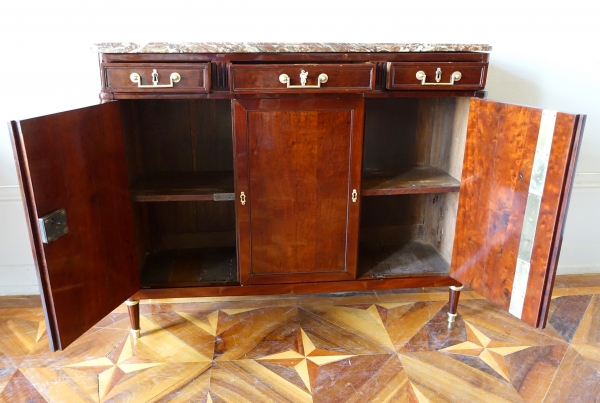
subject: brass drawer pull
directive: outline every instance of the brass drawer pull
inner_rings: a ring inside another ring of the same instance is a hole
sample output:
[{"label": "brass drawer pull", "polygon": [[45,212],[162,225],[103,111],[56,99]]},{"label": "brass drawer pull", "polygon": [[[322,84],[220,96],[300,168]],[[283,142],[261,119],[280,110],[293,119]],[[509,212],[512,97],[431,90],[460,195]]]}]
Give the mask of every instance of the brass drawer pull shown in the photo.
[{"label": "brass drawer pull", "polygon": [[426,75],[424,71],[418,71],[416,74],[416,78],[421,81],[421,85],[441,86],[442,85],[446,86],[449,85],[454,85],[454,83],[458,81],[462,78],[462,74],[458,71],[452,73],[450,82],[446,83],[440,83],[442,72],[441,68],[437,68],[436,72],[435,83],[426,83]]},{"label": "brass drawer pull", "polygon": [[291,85],[291,80],[287,74],[281,74],[279,77],[279,81],[283,84],[287,84],[287,88],[321,88],[321,83],[325,83],[328,81],[328,77],[326,73],[321,73],[318,77],[318,85],[306,85],[307,75],[308,77],[308,72],[301,70],[300,76],[300,80],[301,84],[299,85]]},{"label": "brass drawer pull", "polygon": [[141,78],[139,74],[135,72],[130,75],[130,79],[133,83],[137,83],[139,88],[173,88],[174,84],[180,81],[181,77],[179,73],[175,72],[171,73],[170,78],[170,84],[166,84],[160,85],[158,84],[159,80],[159,74],[155,68],[152,73],[152,85],[141,85]]}]

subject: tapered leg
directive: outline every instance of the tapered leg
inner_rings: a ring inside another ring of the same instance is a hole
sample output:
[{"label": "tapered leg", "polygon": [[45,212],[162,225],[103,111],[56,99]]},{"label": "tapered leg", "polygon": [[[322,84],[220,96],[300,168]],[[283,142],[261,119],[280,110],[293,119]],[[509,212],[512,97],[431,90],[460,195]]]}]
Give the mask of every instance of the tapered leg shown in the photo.
[{"label": "tapered leg", "polygon": [[448,320],[449,324],[454,322],[457,315],[457,309],[461,290],[465,287],[463,286],[449,286],[449,303]]},{"label": "tapered leg", "polygon": [[140,317],[139,304],[139,300],[127,300],[125,302],[128,308],[131,326],[131,332],[134,338],[140,338]]}]

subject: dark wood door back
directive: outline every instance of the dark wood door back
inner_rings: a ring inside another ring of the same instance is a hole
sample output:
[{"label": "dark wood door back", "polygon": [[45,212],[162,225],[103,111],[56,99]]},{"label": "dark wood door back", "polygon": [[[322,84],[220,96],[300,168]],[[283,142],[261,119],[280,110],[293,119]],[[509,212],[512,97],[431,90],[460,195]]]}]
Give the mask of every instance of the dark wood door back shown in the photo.
[{"label": "dark wood door back", "polygon": [[573,178],[584,117],[545,110],[476,99],[471,102],[451,270],[451,276],[532,326],[544,327],[561,244],[564,220]]},{"label": "dark wood door back", "polygon": [[[352,279],[355,275],[359,201],[362,133],[364,101],[360,99],[323,99],[319,100],[240,100],[235,103],[236,141],[238,172],[238,194],[243,191],[246,196],[246,205],[238,205],[238,216],[243,220],[248,219],[248,227],[240,226],[240,253],[249,255],[241,258],[241,278],[244,283],[262,283]],[[243,162],[246,168],[239,169]]]},{"label": "dark wood door back", "polygon": [[119,107],[115,102],[32,119],[11,122],[12,135],[26,211],[30,222],[35,223],[42,217],[59,209],[65,209],[69,232],[50,243],[43,243],[39,228],[32,224],[30,230],[32,247],[38,268],[43,302],[47,320],[50,347],[54,350],[63,349],[108,314],[125,300],[139,290],[139,280],[132,215]]}]

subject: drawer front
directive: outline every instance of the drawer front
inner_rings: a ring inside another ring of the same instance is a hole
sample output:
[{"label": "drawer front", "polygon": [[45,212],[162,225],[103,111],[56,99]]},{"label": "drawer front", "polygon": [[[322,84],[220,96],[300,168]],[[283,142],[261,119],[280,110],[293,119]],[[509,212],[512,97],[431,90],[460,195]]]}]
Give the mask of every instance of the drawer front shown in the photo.
[{"label": "drawer front", "polygon": [[329,93],[334,92],[364,92],[373,90],[375,81],[375,65],[370,63],[362,63],[358,64],[289,64],[267,65],[230,65],[231,93],[284,93],[317,92]]},{"label": "drawer front", "polygon": [[128,63],[115,63],[103,67],[106,90],[116,92],[140,93],[151,92],[160,92],[205,93],[210,91],[210,63],[154,63],[150,64]]},{"label": "drawer front", "polygon": [[390,90],[406,90],[410,91],[421,90],[433,90],[437,91],[444,90],[479,90],[484,88],[487,72],[487,63],[469,63],[451,62],[441,63],[437,62],[425,63],[391,62],[388,65],[388,73],[387,88]]}]

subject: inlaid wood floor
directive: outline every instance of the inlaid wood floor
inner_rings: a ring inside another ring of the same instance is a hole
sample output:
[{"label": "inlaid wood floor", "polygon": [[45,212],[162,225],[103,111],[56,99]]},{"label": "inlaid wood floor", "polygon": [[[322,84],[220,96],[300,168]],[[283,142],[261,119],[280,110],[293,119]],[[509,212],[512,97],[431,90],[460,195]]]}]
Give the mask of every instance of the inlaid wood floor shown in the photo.
[{"label": "inlaid wood floor", "polygon": [[142,301],[142,337],[136,340],[129,337],[127,310],[121,306],[63,352],[50,353],[38,297],[0,297],[0,402],[325,402],[598,402],[600,398],[600,275],[560,278],[555,289],[548,327],[544,330],[535,330],[502,312],[472,292],[462,292],[457,322],[448,329],[446,311],[447,293],[444,289],[360,294]]}]

